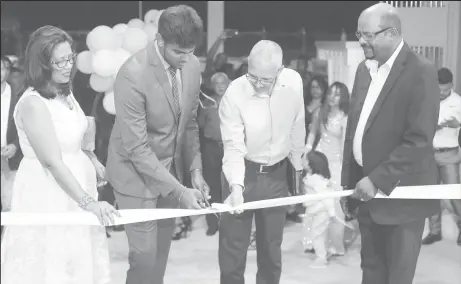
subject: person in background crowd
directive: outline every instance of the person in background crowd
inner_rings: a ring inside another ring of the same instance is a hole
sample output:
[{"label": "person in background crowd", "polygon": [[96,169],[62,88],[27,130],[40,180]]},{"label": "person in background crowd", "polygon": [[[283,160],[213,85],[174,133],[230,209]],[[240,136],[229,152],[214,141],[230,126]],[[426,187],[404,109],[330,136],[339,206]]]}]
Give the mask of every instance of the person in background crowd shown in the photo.
[{"label": "person in background crowd", "polygon": [[378,3],[364,10],[359,17],[356,35],[363,50],[366,59],[360,63],[357,69],[352,94],[352,105],[348,120],[343,156],[342,185],[345,189],[354,189],[353,195],[342,200],[344,211],[350,217],[357,217],[361,234],[361,254],[362,284],[412,284],[420,251],[425,219],[440,210],[440,200],[404,200],[396,199],[386,200],[374,198],[379,191],[389,196],[397,186],[434,185],[438,183],[438,169],[434,158],[433,141],[436,130],[440,104],[437,71],[433,63],[414,52],[402,39],[402,25],[397,9],[387,3]]},{"label": "person in background crowd", "polygon": [[[221,135],[219,113],[219,107],[222,97],[226,91],[230,82],[228,77],[225,73],[217,72],[211,78],[211,84],[213,87],[213,92],[207,100],[202,101],[198,116],[198,123],[199,127],[203,132],[203,139],[201,144],[204,176],[205,180],[210,188],[210,203],[218,202],[222,202],[221,174],[222,170],[223,148],[223,144]],[[208,228],[206,235],[211,236],[215,234],[219,228],[219,221],[216,215],[209,213],[206,217]]]},{"label": "person in background crowd", "polygon": [[207,87],[211,89],[213,88],[210,80],[213,75],[218,72],[225,73],[229,79],[233,80],[235,75],[234,66],[228,62],[228,58],[225,53],[221,53],[217,54],[219,49],[226,39],[236,36],[238,34],[236,30],[232,30],[224,29],[218,38],[207,53],[206,64],[203,76],[204,82]]},{"label": "person in background crowd", "polygon": [[[438,124],[433,143],[435,154],[435,158],[438,165],[440,179],[442,184],[461,184],[460,173],[461,153],[458,139],[460,131],[461,115],[461,97],[453,91],[453,74],[448,68],[441,68],[438,72],[438,76],[440,92],[440,107]],[[429,218],[429,233],[423,240],[423,245],[429,245],[442,239],[442,211]],[[461,245],[461,199],[454,199],[452,200],[443,200],[441,205],[445,204],[448,209],[454,213],[455,221],[457,224],[459,232],[457,244]]]},{"label": "person in background crowd", "polygon": [[22,152],[20,148],[16,126],[13,117],[13,113],[17,100],[24,90],[24,86],[19,86],[11,85],[7,82],[10,77],[12,65],[9,59],[5,55],[1,55],[1,125],[0,129],[1,133],[1,205],[2,211],[10,211],[11,207],[12,189],[17,169],[22,158]]},{"label": "person in background crowd", "polygon": [[248,63],[246,58],[237,69],[235,73],[235,78],[238,78],[247,74],[248,70]]},{"label": "person in background crowd", "polygon": [[[254,201],[273,198],[288,196],[287,167],[288,160],[294,165],[299,179],[302,170],[301,157],[304,147],[305,132],[304,121],[304,106],[302,90],[302,79],[296,71],[283,67],[282,61],[283,53],[281,47],[273,41],[261,40],[252,49],[248,58],[249,67],[247,75],[235,79],[229,86],[221,101],[219,112],[224,149],[223,170],[226,181],[222,191],[224,203],[233,206],[239,206],[245,201]],[[257,283],[280,283],[282,264],[281,247],[286,215],[286,210],[284,206],[241,212],[222,213],[219,234],[219,259],[221,284],[243,284],[246,259],[249,244],[253,218],[255,218],[258,262]]]},{"label": "person in background crowd", "polygon": [[[15,178],[11,208],[11,213],[53,213],[90,211],[98,217],[102,225],[110,224],[116,215],[120,216],[114,207],[105,202],[97,202],[97,174],[96,169],[101,167],[89,154],[91,146],[94,142],[88,120],[71,92],[71,70],[75,60],[75,54],[72,48],[72,38],[64,31],[52,26],[44,26],[32,33],[27,46],[24,67],[28,89],[23,94],[16,105],[13,115],[17,128],[20,146],[24,155]],[[1,283],[28,283],[41,284],[66,283],[71,279],[77,283],[111,283],[110,274],[109,252],[104,227],[100,226],[11,226],[6,228],[2,244]]]},{"label": "person in background crowd", "polygon": [[326,96],[325,95],[328,88],[328,84],[324,76],[316,75],[309,81],[304,90],[305,114],[306,138],[306,142],[312,127],[312,123],[313,117],[316,112],[325,101]]},{"label": "person in background crowd", "polygon": [[[335,82],[330,86],[326,92],[326,98],[321,106],[317,108],[313,116],[312,126],[307,139],[306,152],[312,150],[316,150],[325,154],[328,160],[329,168],[331,175],[331,182],[337,190],[341,189],[341,173],[343,158],[343,149],[345,138],[350,95],[346,85],[339,82]],[[344,226],[337,222],[333,222],[329,227],[329,235],[330,245],[327,251],[333,256],[342,256],[345,254],[344,239]],[[336,200],[335,204],[338,217],[344,219],[344,217],[339,200]],[[307,236],[305,236],[305,244],[313,241]],[[311,251],[307,248],[307,252]]]}]

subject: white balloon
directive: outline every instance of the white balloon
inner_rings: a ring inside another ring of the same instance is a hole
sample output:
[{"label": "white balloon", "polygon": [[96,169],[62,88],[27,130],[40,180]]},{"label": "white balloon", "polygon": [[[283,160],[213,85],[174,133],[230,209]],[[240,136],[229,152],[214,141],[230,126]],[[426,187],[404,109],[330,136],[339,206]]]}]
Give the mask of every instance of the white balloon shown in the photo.
[{"label": "white balloon", "polygon": [[127,26],[129,27],[127,28],[137,28],[142,29],[144,27],[144,23],[141,19],[135,18],[129,21]]},{"label": "white balloon", "polygon": [[114,49],[116,43],[115,38],[115,34],[111,28],[102,24],[101,26],[96,27],[87,35],[86,42],[89,49],[93,52],[104,49]]},{"label": "white balloon", "polygon": [[77,55],[77,62],[76,60],[78,70],[86,74],[90,74],[93,72],[92,65],[92,54],[90,51],[86,50],[81,52]]},{"label": "white balloon", "polygon": [[123,23],[120,23],[116,25],[112,28],[114,33],[117,35],[125,33],[128,28],[128,25]]},{"label": "white balloon", "polygon": [[146,23],[151,23],[157,26],[158,25],[158,21],[161,14],[161,12],[155,9],[151,9],[145,14],[144,21]]},{"label": "white balloon", "polygon": [[151,23],[147,23],[146,25],[145,23],[144,29],[143,29],[147,36],[149,42],[155,40],[158,29],[155,25]]},{"label": "white balloon", "polygon": [[123,44],[123,39],[125,35],[125,33],[120,33],[122,34],[116,34],[115,37],[115,41],[116,43],[115,42],[116,49],[121,48]]},{"label": "white balloon", "polygon": [[111,114],[114,115],[116,114],[114,96],[114,92],[112,91],[108,92],[106,92],[104,97],[103,100],[103,106],[106,111]]},{"label": "white balloon", "polygon": [[146,34],[142,29],[136,28],[128,28],[128,29],[125,34],[123,39],[122,48],[123,48],[133,54],[146,47],[148,42],[148,38]]},{"label": "white balloon", "polygon": [[92,66],[94,73],[104,77],[108,77],[114,75],[116,70],[116,64],[114,59],[115,57],[115,52],[111,50],[107,50],[105,49],[103,50],[99,50],[93,55]]}]

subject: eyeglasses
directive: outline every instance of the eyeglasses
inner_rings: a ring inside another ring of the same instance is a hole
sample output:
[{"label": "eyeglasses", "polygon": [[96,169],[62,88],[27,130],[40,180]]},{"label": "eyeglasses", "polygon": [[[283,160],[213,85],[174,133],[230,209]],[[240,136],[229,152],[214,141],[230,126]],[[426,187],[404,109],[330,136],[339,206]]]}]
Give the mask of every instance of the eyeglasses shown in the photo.
[{"label": "eyeglasses", "polygon": [[441,89],[440,91],[441,95],[446,96],[450,95],[452,90],[452,88],[449,88],[445,89]]},{"label": "eyeglasses", "polygon": [[68,63],[72,65],[75,63],[76,58],[76,54],[71,54],[68,59],[66,59],[58,61],[51,61],[51,64],[53,64],[57,67],[60,68],[64,68]]},{"label": "eyeglasses", "polygon": [[263,85],[267,85],[271,84],[275,81],[276,77],[268,79],[264,78],[258,78],[248,73],[247,72],[246,77],[250,83],[254,84],[261,83]]},{"label": "eyeglasses", "polygon": [[392,27],[387,27],[389,28],[386,28],[376,32],[362,32],[358,31],[356,32],[356,36],[358,39],[359,40],[362,38],[367,41],[373,40],[376,36],[388,30],[393,29]]}]

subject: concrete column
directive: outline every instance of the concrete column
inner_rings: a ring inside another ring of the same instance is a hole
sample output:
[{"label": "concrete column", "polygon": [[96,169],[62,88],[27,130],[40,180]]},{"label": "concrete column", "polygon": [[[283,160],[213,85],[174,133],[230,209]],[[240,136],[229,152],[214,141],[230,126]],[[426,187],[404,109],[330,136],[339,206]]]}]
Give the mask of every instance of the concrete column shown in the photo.
[{"label": "concrete column", "polygon": [[452,71],[454,76],[454,80],[455,90],[459,93],[461,93],[461,82],[460,78],[461,74],[461,29],[459,28],[461,25],[461,1],[447,1],[445,2],[448,7],[448,19],[446,20],[447,26],[447,39],[446,60],[444,65]]},{"label": "concrete column", "polygon": [[[458,43],[456,54],[457,54],[457,71],[456,75],[457,81],[456,90],[458,94],[461,94],[461,78],[460,80],[461,74],[461,28],[459,28],[460,25],[461,27],[461,3],[456,1],[454,1],[458,3],[458,16],[460,19],[458,27]],[[461,173],[461,169],[460,167],[460,171]]]},{"label": "concrete column", "polygon": [[[224,1],[207,1],[207,51],[208,51],[224,29],[224,13],[225,5]],[[221,46],[218,53],[222,52],[223,47]]]}]

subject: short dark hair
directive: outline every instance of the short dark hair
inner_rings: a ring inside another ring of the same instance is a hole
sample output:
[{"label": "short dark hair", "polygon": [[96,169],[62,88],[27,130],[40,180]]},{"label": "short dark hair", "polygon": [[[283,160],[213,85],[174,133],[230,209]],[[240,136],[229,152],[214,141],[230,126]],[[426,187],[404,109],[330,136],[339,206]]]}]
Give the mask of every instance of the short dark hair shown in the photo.
[{"label": "short dark hair", "polygon": [[197,46],[201,43],[203,34],[203,24],[202,20],[196,11],[192,8],[186,5],[180,5],[176,6],[172,6],[164,10],[160,16],[158,26],[158,32],[162,37],[166,43],[172,43],[177,45],[182,48],[189,48]]},{"label": "short dark hair", "polygon": [[331,174],[329,168],[328,160],[325,154],[315,150],[312,150],[307,153],[304,158],[306,158],[310,167],[312,171],[312,174],[317,174],[327,179],[331,179]]},{"label": "short dark hair", "polygon": [[[40,28],[33,32],[30,37],[26,48],[24,66],[24,71],[27,85],[34,88],[42,96],[48,99],[52,99],[56,97],[56,93],[50,90],[49,85],[51,78],[52,69],[51,62],[52,53],[56,46],[64,42],[68,42],[73,47],[73,41],[70,35],[63,30],[53,26],[48,25]],[[70,80],[68,85],[63,86],[65,94],[70,94],[71,82]]]},{"label": "short dark hair", "polygon": [[446,84],[453,83],[453,75],[451,71],[447,68],[442,68],[438,70],[438,76],[439,84]]},{"label": "short dark hair", "polygon": [[304,94],[304,103],[306,106],[310,104],[313,98],[311,92],[311,87],[314,81],[317,82],[322,91],[323,92],[321,101],[323,102],[325,100],[328,87],[328,83],[325,77],[326,76],[316,75],[309,81],[305,89]]}]

